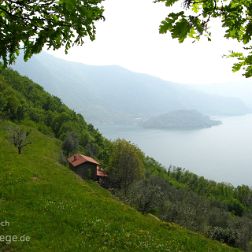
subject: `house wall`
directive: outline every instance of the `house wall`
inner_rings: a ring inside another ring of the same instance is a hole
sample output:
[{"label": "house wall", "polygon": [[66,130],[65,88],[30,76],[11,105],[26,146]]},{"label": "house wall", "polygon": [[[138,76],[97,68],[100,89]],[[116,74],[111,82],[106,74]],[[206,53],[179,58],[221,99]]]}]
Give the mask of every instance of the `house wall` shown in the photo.
[{"label": "house wall", "polygon": [[97,165],[92,163],[87,162],[77,167],[70,167],[73,171],[81,177],[85,179],[85,178],[88,179],[92,179],[96,180],[96,169]]}]

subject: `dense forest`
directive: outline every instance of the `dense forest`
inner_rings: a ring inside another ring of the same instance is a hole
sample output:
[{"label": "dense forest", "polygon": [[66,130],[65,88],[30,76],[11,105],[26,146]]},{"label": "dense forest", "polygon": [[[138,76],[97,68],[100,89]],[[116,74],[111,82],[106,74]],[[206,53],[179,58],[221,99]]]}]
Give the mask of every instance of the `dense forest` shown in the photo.
[{"label": "dense forest", "polygon": [[63,104],[60,99],[45,92],[42,87],[34,83],[30,79],[21,76],[16,72],[9,69],[0,70],[0,115],[2,119],[7,119],[22,123],[36,128],[43,133],[59,139],[63,141],[71,138],[78,142],[78,147],[88,155],[94,156],[101,160],[107,161],[108,153],[109,141],[104,138],[93,126],[85,121],[82,115],[76,113]]},{"label": "dense forest", "polygon": [[59,161],[64,163],[67,156],[75,152],[82,152],[95,158],[100,161],[104,169],[108,171],[110,180],[108,188],[115,196],[139,210],[144,214],[151,213],[163,220],[174,222],[190,229],[201,233],[210,238],[224,242],[232,246],[241,248],[248,251],[252,250],[251,240],[252,236],[252,189],[244,185],[236,187],[228,184],[211,181],[178,167],[171,167],[167,169],[150,157],[146,156],[138,147],[122,139],[112,142],[103,137],[93,126],[85,121],[82,115],[76,113],[64,105],[59,98],[53,96],[44,91],[39,85],[9,69],[1,69],[0,74],[0,120],[10,120],[20,125],[24,125],[37,129],[47,136],[58,138],[62,143],[62,153],[59,153]]}]

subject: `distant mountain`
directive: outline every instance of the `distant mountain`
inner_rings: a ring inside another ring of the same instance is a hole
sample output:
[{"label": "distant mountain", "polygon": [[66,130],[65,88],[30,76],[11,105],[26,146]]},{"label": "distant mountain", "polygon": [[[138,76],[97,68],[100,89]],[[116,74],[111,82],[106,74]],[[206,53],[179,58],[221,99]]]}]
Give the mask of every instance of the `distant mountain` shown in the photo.
[{"label": "distant mountain", "polygon": [[56,96],[60,97],[62,101],[79,113],[83,114],[88,121],[95,124],[108,123],[116,124],[125,123],[131,124],[140,120],[142,121],[154,116],[180,109],[195,109],[203,113],[210,115],[239,115],[247,113],[251,111],[238,99],[206,94],[189,88],[185,86],[165,81],[158,78],[143,74],[132,72],[118,66],[93,66],[70,62],[57,58],[44,52],[35,56],[26,63],[20,58],[13,67],[15,69],[39,83],[49,92]]},{"label": "distant mountain", "polygon": [[213,95],[217,95],[229,97],[235,97],[241,99],[247,105],[251,108],[252,108],[252,81],[249,79],[244,79],[244,81],[235,82],[231,82],[219,84],[205,85],[197,85],[191,86],[193,89]]},{"label": "distant mountain", "polygon": [[207,116],[202,114],[195,110],[176,110],[178,111],[174,111],[151,118],[144,122],[142,125],[145,128],[166,129],[191,130],[194,129],[208,128],[217,125],[221,124],[221,122],[220,121],[212,120]]}]

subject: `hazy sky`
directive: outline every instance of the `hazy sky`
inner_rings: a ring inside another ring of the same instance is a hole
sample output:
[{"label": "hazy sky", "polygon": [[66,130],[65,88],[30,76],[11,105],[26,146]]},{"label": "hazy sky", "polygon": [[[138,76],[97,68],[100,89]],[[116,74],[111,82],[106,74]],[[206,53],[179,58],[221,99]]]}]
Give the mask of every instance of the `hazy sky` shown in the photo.
[{"label": "hazy sky", "polygon": [[71,49],[68,55],[64,55],[63,50],[50,53],[68,60],[81,62],[86,64],[99,65],[119,65],[131,70],[157,76],[163,79],[181,83],[202,84],[244,80],[240,73],[232,74],[231,67],[231,61],[222,57],[222,55],[237,47],[232,41],[225,40],[222,36],[221,30],[217,24],[213,24],[213,41],[209,42],[204,39],[197,43],[193,43],[189,40],[180,45],[177,41],[171,39],[170,35],[159,35],[158,28],[161,20],[164,19],[169,10],[162,4],[154,4],[152,0],[104,0],[106,22],[97,23],[97,34],[96,41],[92,42],[87,42],[81,47],[76,47]]}]

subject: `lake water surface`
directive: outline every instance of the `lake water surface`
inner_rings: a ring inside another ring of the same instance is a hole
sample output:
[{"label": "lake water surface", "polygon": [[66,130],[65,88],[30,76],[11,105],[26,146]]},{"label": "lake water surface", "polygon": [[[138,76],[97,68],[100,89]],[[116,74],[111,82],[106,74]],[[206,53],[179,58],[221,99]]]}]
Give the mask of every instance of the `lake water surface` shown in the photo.
[{"label": "lake water surface", "polygon": [[230,182],[234,185],[245,184],[252,186],[252,115],[232,117],[218,118],[224,124],[206,129],[186,131],[164,130],[143,129],[139,127],[111,126],[102,126],[98,127],[103,134],[110,139],[123,138],[129,140],[137,145],[148,155],[154,158],[165,166],[174,165],[185,168],[197,174],[216,181]]}]

